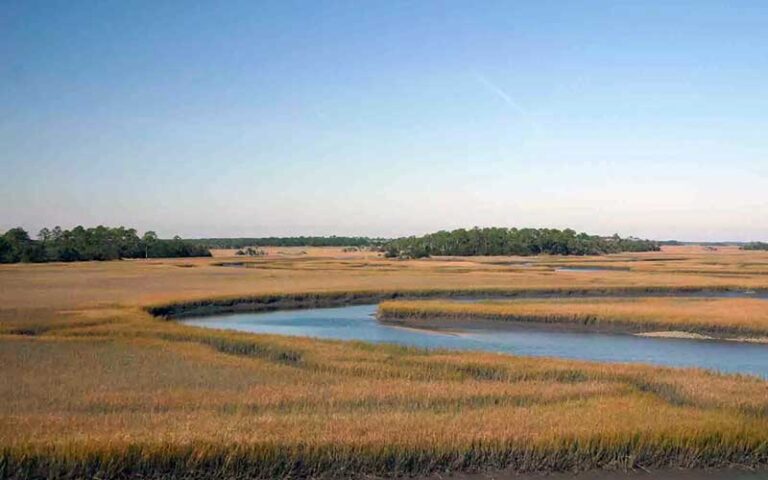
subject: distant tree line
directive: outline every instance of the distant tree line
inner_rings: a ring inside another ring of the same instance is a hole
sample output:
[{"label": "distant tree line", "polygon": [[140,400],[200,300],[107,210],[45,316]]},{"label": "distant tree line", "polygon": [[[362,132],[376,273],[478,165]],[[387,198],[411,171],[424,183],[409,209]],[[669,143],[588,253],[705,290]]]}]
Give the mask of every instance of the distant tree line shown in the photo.
[{"label": "distant tree line", "polygon": [[350,246],[361,247],[367,247],[381,245],[384,240],[364,237],[330,236],[326,237],[318,236],[299,236],[297,237],[267,237],[245,238],[210,238],[190,239],[185,241],[192,243],[205,246],[209,248],[228,249],[241,249],[247,247],[259,247],[272,246],[287,247],[291,246],[302,247],[346,247]]},{"label": "distant tree line", "polygon": [[768,243],[762,242],[752,242],[745,244],[740,248],[743,250],[759,250],[768,251]]},{"label": "distant tree line", "polygon": [[135,229],[121,227],[113,228],[101,226],[90,228],[78,226],[68,231],[57,226],[53,229],[43,228],[34,240],[23,228],[14,228],[0,235],[0,263],[33,262],[107,260],[126,258],[198,257],[211,255],[207,247],[184,241],[178,236],[171,239],[159,239],[155,233],[150,230],[140,237]]},{"label": "distant tree line", "polygon": [[608,253],[658,251],[660,247],[657,242],[630,237],[622,238],[617,235],[610,237],[603,237],[579,233],[571,229],[499,228],[476,228],[470,229],[461,229],[450,231],[441,231],[419,237],[404,237],[387,242],[382,248],[386,257],[418,258],[436,255],[474,256],[489,255],[517,255],[526,256],[543,254],[562,255],[599,255]]},{"label": "distant tree line", "polygon": [[666,240],[657,242],[662,246],[693,246],[716,247],[739,247],[746,250],[764,250],[768,244],[764,242],[723,241],[688,241]]}]

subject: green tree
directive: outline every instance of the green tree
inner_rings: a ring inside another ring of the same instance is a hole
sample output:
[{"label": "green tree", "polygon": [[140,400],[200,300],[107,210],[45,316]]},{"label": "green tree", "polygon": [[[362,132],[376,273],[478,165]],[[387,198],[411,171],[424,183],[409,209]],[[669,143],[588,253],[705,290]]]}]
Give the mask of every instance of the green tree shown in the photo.
[{"label": "green tree", "polygon": [[142,238],[142,242],[144,246],[144,254],[145,258],[149,258],[149,253],[151,248],[157,243],[158,239],[157,234],[153,231],[148,231],[144,233]]}]

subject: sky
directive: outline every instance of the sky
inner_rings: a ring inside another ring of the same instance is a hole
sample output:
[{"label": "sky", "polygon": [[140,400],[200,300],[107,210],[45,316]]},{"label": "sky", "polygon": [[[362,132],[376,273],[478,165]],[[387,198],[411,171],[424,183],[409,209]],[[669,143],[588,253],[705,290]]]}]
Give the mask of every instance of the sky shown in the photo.
[{"label": "sky", "polygon": [[0,1],[0,231],[19,225],[34,233],[43,226],[124,225],[169,236],[365,235],[389,237],[471,226],[567,227],[586,232],[684,240],[768,240],[768,2],[750,1],[368,1],[64,1]]}]

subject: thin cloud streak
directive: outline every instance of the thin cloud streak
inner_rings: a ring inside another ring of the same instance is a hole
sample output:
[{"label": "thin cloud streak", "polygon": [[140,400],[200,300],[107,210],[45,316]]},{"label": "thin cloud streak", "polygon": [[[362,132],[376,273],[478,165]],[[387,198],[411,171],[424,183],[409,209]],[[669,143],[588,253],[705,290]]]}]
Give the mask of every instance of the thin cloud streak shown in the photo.
[{"label": "thin cloud streak", "polygon": [[505,91],[493,83],[480,73],[475,72],[476,79],[488,90],[500,98],[513,109],[522,115],[529,116],[529,113],[509,96]]},{"label": "thin cloud streak", "polygon": [[524,123],[528,125],[531,130],[531,134],[535,137],[539,137],[542,132],[542,128],[536,118],[526,109],[519,104],[504,90],[492,82],[486,77],[480,73],[475,71],[474,75],[476,79],[488,92],[501,99],[504,103],[521,116]]}]

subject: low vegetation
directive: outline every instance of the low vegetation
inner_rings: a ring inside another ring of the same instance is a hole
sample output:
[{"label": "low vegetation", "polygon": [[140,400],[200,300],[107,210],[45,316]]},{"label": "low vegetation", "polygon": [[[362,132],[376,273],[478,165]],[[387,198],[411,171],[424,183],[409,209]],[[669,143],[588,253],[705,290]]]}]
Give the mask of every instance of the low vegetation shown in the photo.
[{"label": "low vegetation", "polygon": [[207,248],[183,241],[179,236],[169,240],[159,239],[155,233],[149,230],[140,238],[135,229],[122,227],[112,228],[101,226],[89,228],[78,226],[70,230],[62,229],[58,226],[52,229],[45,228],[40,231],[36,240],[31,239],[23,228],[14,228],[0,235],[0,263],[30,262],[34,263],[59,261],[64,262],[96,260],[115,260],[123,258],[154,258],[199,257],[212,256]]},{"label": "low vegetation", "polygon": [[556,229],[514,228],[475,228],[469,230],[461,229],[450,231],[443,231],[418,237],[399,238],[386,243],[383,248],[387,257],[418,258],[432,256],[516,255],[525,256],[545,254],[556,255],[600,255],[609,253],[659,251],[660,247],[657,242],[632,238],[622,238],[617,235],[610,237],[602,237],[580,233],[570,229],[560,230]]},{"label": "low vegetation", "polygon": [[768,251],[768,243],[762,242],[751,242],[740,247],[744,250],[755,250]]},{"label": "low vegetation", "polygon": [[349,246],[362,247],[369,247],[379,245],[385,240],[366,237],[332,236],[300,236],[296,237],[262,237],[228,238],[208,238],[192,239],[187,241],[210,248],[221,249],[240,249],[246,247],[255,247],[276,246],[289,247],[293,246],[302,247],[345,247]]},{"label": "low vegetation", "polygon": [[379,307],[379,318],[390,320],[399,319],[482,319],[512,322],[554,324],[587,329],[604,329],[635,332],[646,332],[672,330],[729,338],[768,338],[768,301],[759,299],[645,298],[601,298],[571,299],[525,299],[509,301],[484,301],[475,303],[457,302],[445,300],[402,300],[382,302]]},{"label": "low vegetation", "polygon": [[[419,292],[504,291],[596,292],[768,288],[768,254],[724,248],[714,252],[678,247],[668,252],[637,253],[578,260],[634,266],[631,271],[570,273],[534,266],[523,269],[480,258],[395,261],[379,258],[339,258],[339,248],[320,255],[284,258],[270,255],[254,262],[255,268],[221,268],[210,258],[0,266],[0,479],[54,478],[264,478],[396,476],[504,469],[515,471],[572,471],[596,468],[727,467],[766,468],[768,462],[768,384],[764,379],[702,371],[523,357],[474,352],[432,352],[411,348],[196,329],[148,313],[171,315],[189,308],[278,308],[331,301],[363,301],[368,294],[394,298]],[[547,258],[546,265],[570,263],[568,258]]]},{"label": "low vegetation", "polygon": [[267,255],[267,252],[263,249],[251,247],[244,248],[238,249],[235,253],[236,256],[244,256],[259,257]]}]

